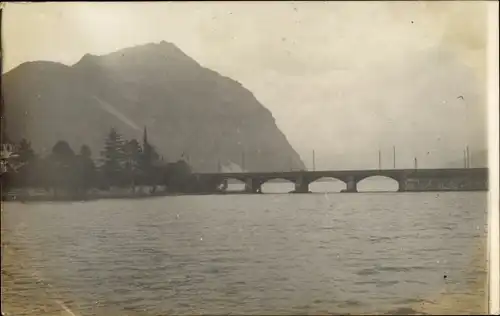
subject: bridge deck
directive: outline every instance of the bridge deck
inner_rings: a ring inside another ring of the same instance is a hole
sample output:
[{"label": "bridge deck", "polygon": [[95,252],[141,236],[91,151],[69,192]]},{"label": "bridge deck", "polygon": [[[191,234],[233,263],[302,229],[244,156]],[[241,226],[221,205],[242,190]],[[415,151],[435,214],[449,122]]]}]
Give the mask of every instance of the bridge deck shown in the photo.
[{"label": "bridge deck", "polygon": [[338,176],[367,175],[371,176],[380,175],[382,176],[387,175],[394,175],[407,174],[436,176],[451,175],[468,175],[475,174],[483,176],[488,174],[488,168],[449,168],[447,169],[384,169],[380,170],[376,169],[360,170],[313,171],[293,171],[271,172],[242,172],[220,173],[195,173],[195,175],[206,176],[241,177],[266,177],[264,178],[273,177],[287,177],[308,176],[319,177]]}]

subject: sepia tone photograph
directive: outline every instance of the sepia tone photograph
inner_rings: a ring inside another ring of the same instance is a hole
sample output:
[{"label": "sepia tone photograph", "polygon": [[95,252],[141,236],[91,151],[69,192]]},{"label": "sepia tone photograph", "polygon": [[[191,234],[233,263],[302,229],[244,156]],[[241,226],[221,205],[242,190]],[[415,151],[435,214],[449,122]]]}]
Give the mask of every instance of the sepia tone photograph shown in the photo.
[{"label": "sepia tone photograph", "polygon": [[498,122],[498,1],[296,1],[159,2],[2,2],[1,12],[1,314],[5,316],[313,315],[481,315],[498,313],[498,173]]}]

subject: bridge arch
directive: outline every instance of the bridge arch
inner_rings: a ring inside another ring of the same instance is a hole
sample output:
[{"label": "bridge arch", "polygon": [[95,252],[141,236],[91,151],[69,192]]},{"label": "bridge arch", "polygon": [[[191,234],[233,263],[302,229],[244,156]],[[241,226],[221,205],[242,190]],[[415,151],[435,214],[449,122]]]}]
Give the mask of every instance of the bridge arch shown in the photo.
[{"label": "bridge arch", "polygon": [[386,175],[372,175],[374,176],[369,176],[358,180],[357,185],[357,192],[396,192],[400,189],[399,186],[399,182],[397,178],[392,176]]},{"label": "bridge arch", "polygon": [[347,188],[346,181],[334,177],[328,176],[323,176],[325,177],[320,177],[313,180],[309,183],[309,191],[316,193],[323,193],[340,192]]},{"label": "bridge arch", "polygon": [[245,191],[245,180],[237,177],[226,177],[220,180],[219,186],[223,186],[220,188],[227,192],[241,192]]},{"label": "bridge arch", "polygon": [[263,179],[260,186],[262,194],[263,193],[288,193],[295,190],[295,184],[294,180],[288,178],[278,177],[274,177],[276,178],[271,178]]}]

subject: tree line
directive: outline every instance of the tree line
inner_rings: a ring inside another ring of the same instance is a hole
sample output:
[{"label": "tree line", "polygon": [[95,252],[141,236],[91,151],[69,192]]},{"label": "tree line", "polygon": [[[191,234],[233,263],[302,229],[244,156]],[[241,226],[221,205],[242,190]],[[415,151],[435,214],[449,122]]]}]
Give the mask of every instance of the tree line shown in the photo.
[{"label": "tree line", "polygon": [[24,139],[17,143],[15,155],[12,159],[13,165],[20,166],[13,172],[8,172],[2,175],[2,184],[6,190],[18,188],[43,188],[47,191],[52,191],[55,196],[83,197],[92,189],[108,190],[112,187],[128,188],[135,193],[138,186],[147,186],[151,189],[150,193],[154,193],[159,185],[166,185],[172,190],[182,191],[181,184],[186,182],[191,172],[189,165],[182,161],[172,164],[163,163],[163,159],[148,141],[146,128],[144,132],[142,145],[135,139],[126,140],[115,128],[111,128],[104,142],[104,147],[97,162],[92,159],[92,153],[89,146],[83,144],[76,153],[67,142],[63,140],[57,141],[48,155],[42,156],[36,154],[28,140]]}]

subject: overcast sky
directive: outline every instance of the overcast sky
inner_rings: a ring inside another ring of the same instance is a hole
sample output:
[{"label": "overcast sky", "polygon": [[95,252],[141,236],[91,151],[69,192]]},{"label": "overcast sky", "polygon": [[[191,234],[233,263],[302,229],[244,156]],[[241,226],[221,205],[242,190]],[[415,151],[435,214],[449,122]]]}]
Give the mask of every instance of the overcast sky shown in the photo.
[{"label": "overcast sky", "polygon": [[460,160],[466,142],[474,148],[483,148],[485,125],[485,91],[487,12],[487,2],[289,2],[271,3],[259,2],[97,3],[77,3],[7,4],[2,28],[5,48],[4,72],[26,61],[43,60],[57,61],[70,65],[78,61],[85,53],[104,54],[134,45],[165,40],[173,43],[199,63],[241,82],[273,113],[278,125],[309,167],[311,163],[312,149],[316,150],[316,167],[323,168],[372,167],[377,164],[378,148],[382,148],[385,167],[392,167],[392,145],[397,147],[399,167],[411,167],[416,155],[422,167],[431,167],[453,159]]}]

